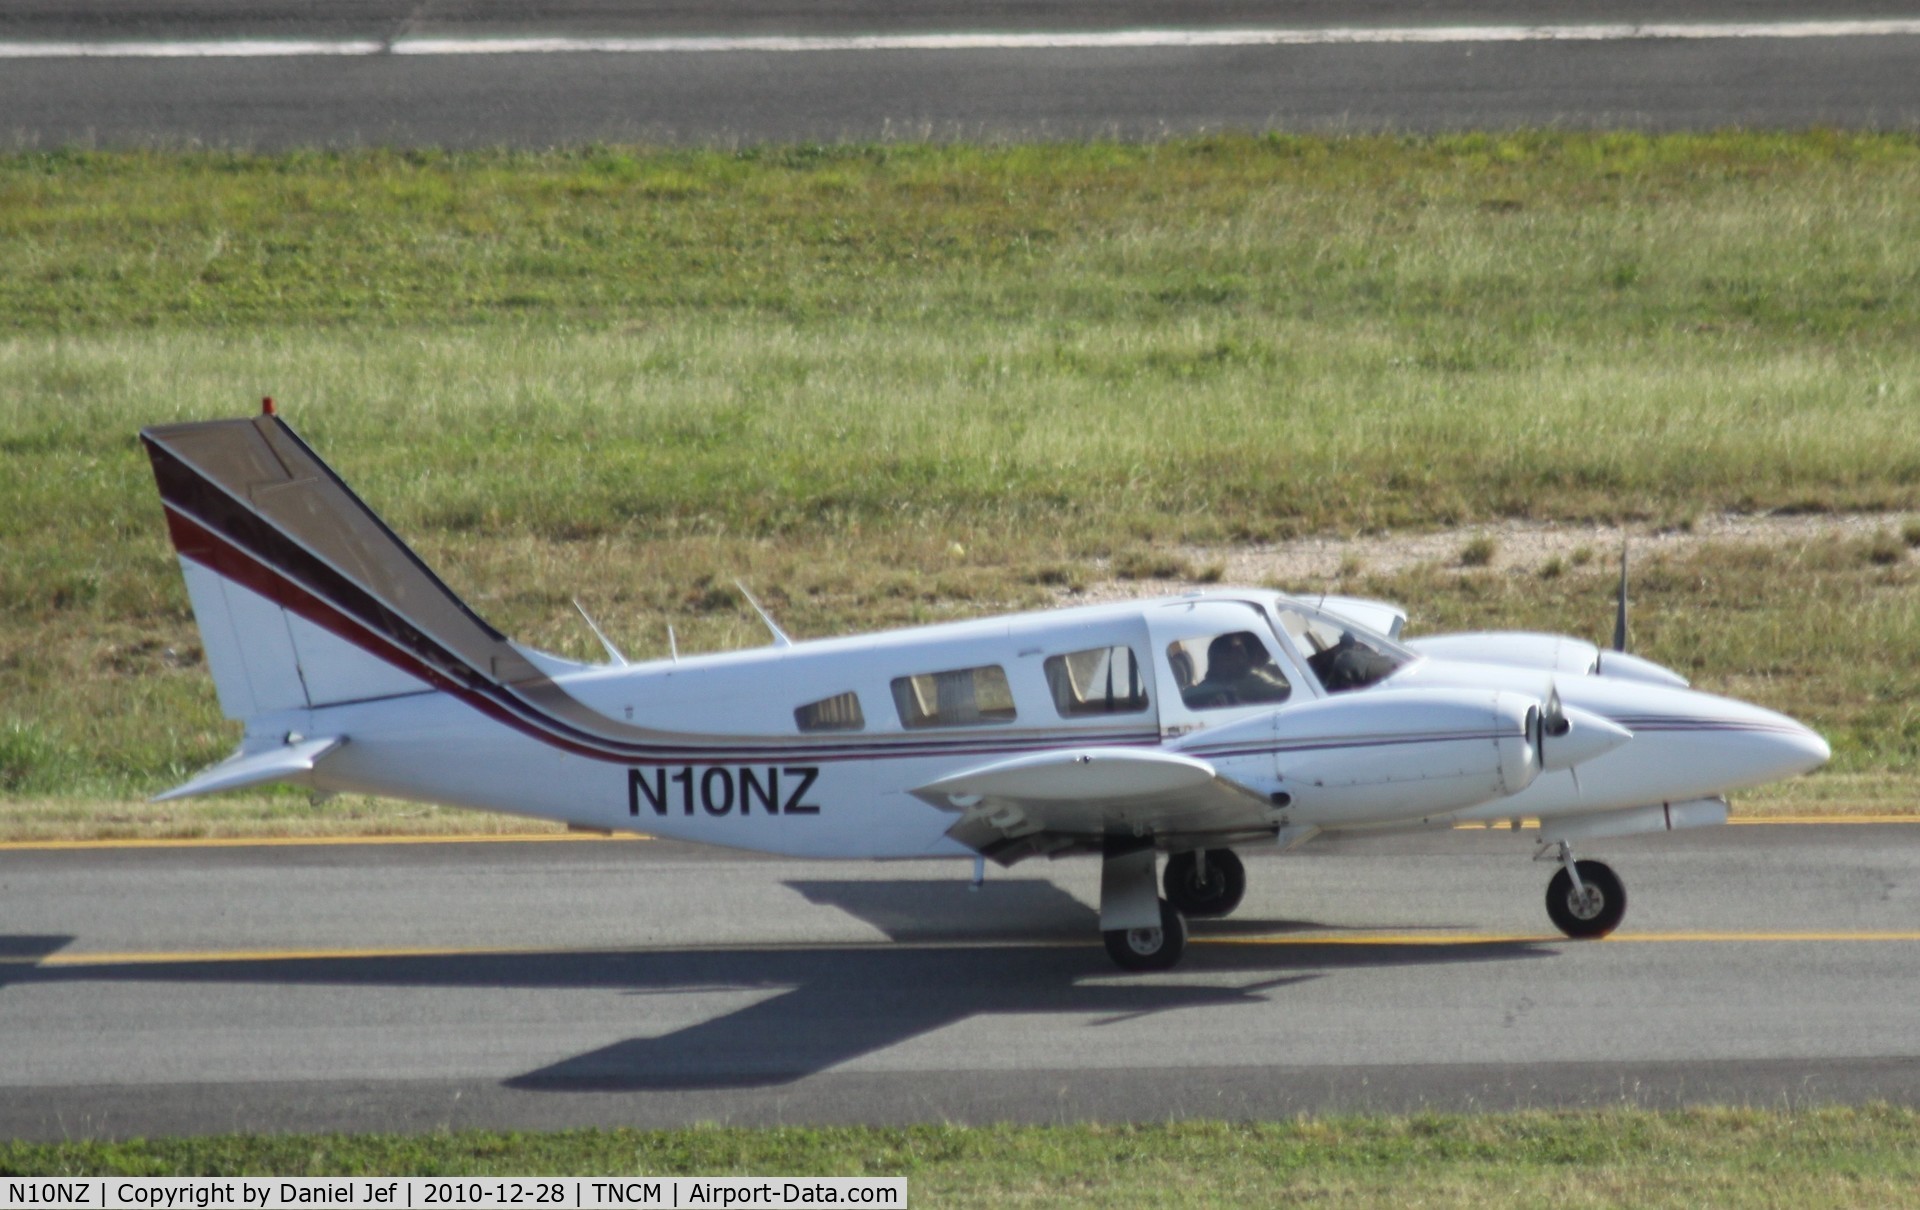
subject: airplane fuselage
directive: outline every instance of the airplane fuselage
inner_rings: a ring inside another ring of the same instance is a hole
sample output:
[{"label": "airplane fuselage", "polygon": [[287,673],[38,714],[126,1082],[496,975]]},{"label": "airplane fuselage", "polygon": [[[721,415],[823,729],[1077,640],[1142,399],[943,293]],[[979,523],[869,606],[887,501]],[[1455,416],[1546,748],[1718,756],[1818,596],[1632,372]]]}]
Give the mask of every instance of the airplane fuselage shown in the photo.
[{"label": "airplane fuselage", "polygon": [[[910,791],[988,759],[1059,748],[1128,747],[1207,753],[1215,735],[1329,696],[1271,615],[1302,604],[1268,591],[1226,591],[1185,598],[1076,609],[629,666],[554,666],[554,683],[595,712],[657,742],[647,753],[583,750],[479,713],[453,694],[431,690],[264,717],[255,729],[351,737],[312,777],[316,789],[390,795],[549,818],[586,828],[639,831],[671,838],[793,855],[882,858],[971,857],[975,851],[947,836],[955,818]],[[1685,688],[1519,667],[1418,658],[1354,697],[1389,690],[1459,689],[1545,696],[1550,679],[1564,702],[1631,730],[1633,741],[1567,770],[1544,771],[1515,792],[1464,805],[1430,796],[1424,779],[1383,791],[1384,802],[1363,812],[1289,776],[1300,755],[1278,744],[1213,759],[1234,779],[1291,800],[1273,813],[1275,832],[1548,817],[1714,797],[1785,776],[1820,760],[1825,745],[1797,722],[1759,707]],[[1191,613],[1202,606],[1244,615],[1265,641],[1293,693],[1287,702],[1196,711],[1159,706],[1180,696],[1170,665],[1149,655],[1155,612]],[[1063,718],[1044,671],[1049,655],[1129,646],[1140,651],[1143,709]],[[897,709],[896,682],[947,669],[1003,669],[1009,701],[1002,721],[916,729]],[[808,703],[849,693],[861,704],[862,729],[804,733],[794,715]],[[1350,746],[1374,768],[1401,752],[1430,753],[1433,736],[1368,736]]]}]

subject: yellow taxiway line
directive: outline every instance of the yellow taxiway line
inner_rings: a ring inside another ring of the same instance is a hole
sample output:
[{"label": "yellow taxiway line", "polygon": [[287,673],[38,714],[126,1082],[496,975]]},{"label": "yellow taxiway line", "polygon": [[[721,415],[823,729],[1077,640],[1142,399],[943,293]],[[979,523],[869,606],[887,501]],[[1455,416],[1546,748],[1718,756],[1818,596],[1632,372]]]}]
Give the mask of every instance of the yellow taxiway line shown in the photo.
[{"label": "yellow taxiway line", "polygon": [[[59,840],[0,841],[0,852],[279,847],[561,843],[605,841],[647,841],[655,838],[639,833],[570,832],[566,833],[407,835],[385,836],[256,837]],[[1733,818],[1726,822],[1735,826],[1920,825],[1920,815],[1864,815],[1856,816],[1793,816]],[[1511,831],[1506,822],[1454,824],[1455,831]],[[1538,820],[1525,819],[1519,831],[1537,830]]]},{"label": "yellow taxiway line", "polygon": [[[1729,825],[1742,826],[1880,825],[1920,823],[1920,815],[1891,815],[1803,816],[1781,815],[1782,816],[1732,817],[1725,822]],[[1532,831],[1541,827],[1538,818],[1523,817],[1518,828],[1513,828],[1507,820],[1459,823],[1452,825],[1453,830],[1474,831]]]},{"label": "yellow taxiway line", "polygon": [[[1340,935],[1298,934],[1263,937],[1192,937],[1194,943],[1273,946],[1427,946],[1434,947],[1515,944],[1583,944],[1559,934],[1467,934],[1373,933]],[[1617,933],[1601,939],[1605,943],[1725,943],[1748,942],[1779,943],[1870,942],[1920,942],[1920,931],[1791,931],[1765,932],[1686,931],[1675,932]]]},{"label": "yellow taxiway line", "polygon": [[[637,948],[441,947],[346,947],[260,950],[84,952],[0,957],[0,966],[75,968],[135,965],[178,965],[503,957],[561,957],[577,954],[631,953],[639,956],[663,951]],[[1420,947],[1433,948],[1505,945],[1588,945],[1557,934],[1427,933],[1386,932],[1343,934],[1300,934],[1259,937],[1194,937],[1194,944],[1281,947]],[[1643,943],[1825,943],[1920,942],[1920,930],[1872,931],[1712,931],[1619,933],[1604,939],[1604,944]],[[778,946],[783,949],[928,948],[914,943],[847,941]],[[979,948],[974,943],[938,943],[932,948]],[[1002,941],[989,944],[1024,947],[1026,942]],[[736,949],[740,946],[694,947]]]},{"label": "yellow taxiway line", "polygon": [[565,833],[495,834],[451,834],[371,836],[178,838],[16,841],[0,843],[0,851],[76,851],[124,849],[185,849],[208,848],[418,845],[446,844],[543,843],[652,840],[652,836],[636,833],[569,832]]},{"label": "yellow taxiway line", "polygon": [[38,959],[19,957],[0,959],[0,964],[29,965],[63,968],[132,965],[246,963],[264,963],[298,961],[340,961],[381,959],[476,957],[524,955],[549,955],[569,952],[518,947],[381,947],[370,948],[204,951],[154,951],[53,953]]},{"label": "yellow taxiway line", "polygon": [[1910,815],[1858,815],[1829,817],[1815,816],[1735,817],[1728,819],[1727,824],[1739,826],[1760,826],[1767,825],[1802,826],[1836,824],[1848,825],[1859,824],[1907,824],[1920,823],[1920,816]]}]

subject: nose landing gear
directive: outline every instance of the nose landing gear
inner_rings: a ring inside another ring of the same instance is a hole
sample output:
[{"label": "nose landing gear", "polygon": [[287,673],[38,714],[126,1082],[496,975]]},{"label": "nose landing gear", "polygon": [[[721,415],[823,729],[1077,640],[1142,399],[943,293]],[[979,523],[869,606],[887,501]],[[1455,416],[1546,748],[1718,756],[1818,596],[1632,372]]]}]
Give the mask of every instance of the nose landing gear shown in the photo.
[{"label": "nose landing gear", "polygon": [[1558,846],[1558,856],[1562,867],[1549,882],[1546,894],[1546,910],[1554,925],[1570,938],[1592,939],[1606,936],[1617,928],[1625,914],[1627,902],[1624,884],[1608,864],[1592,860],[1575,860],[1569,846],[1562,841]]}]

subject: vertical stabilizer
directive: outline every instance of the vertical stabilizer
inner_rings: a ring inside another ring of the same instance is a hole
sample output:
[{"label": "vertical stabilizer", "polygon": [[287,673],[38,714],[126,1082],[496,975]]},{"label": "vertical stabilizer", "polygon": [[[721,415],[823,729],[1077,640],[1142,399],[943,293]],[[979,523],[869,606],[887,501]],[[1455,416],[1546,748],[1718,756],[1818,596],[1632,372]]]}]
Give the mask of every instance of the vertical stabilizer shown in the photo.
[{"label": "vertical stabilizer", "polygon": [[522,650],[465,605],[282,420],[269,412],[256,417],[151,427],[142,431],[224,709],[235,719],[431,690],[448,692],[484,714],[571,751],[603,757],[645,756],[684,739],[611,719],[573,698],[552,677],[568,662]]},{"label": "vertical stabilizer", "polygon": [[224,713],[233,718],[416,692],[471,678],[476,669],[504,680],[538,674],[501,635],[471,612],[278,417],[268,414],[254,418],[151,427],[143,433]]}]

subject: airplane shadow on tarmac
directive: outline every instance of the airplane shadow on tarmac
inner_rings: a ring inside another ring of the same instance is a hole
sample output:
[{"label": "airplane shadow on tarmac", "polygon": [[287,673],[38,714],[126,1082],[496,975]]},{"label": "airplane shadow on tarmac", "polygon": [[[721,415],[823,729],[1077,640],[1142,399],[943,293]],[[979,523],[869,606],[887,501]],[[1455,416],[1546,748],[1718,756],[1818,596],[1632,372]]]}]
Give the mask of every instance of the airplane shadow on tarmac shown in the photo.
[{"label": "airplane shadow on tarmac", "polygon": [[369,986],[603,989],[641,997],[727,990],[768,993],[742,1009],[660,1035],[635,1037],[508,1079],[507,1087],[554,1092],[695,1090],[778,1086],[980,1015],[1067,1013],[1108,1021],[1197,1008],[1226,1008],[1263,1002],[1293,983],[1387,965],[1487,963],[1551,956],[1554,942],[1525,940],[1459,944],[1371,943],[1205,944],[1252,926],[1269,935],[1311,926],[1303,922],[1201,922],[1181,967],[1166,975],[1127,975],[1114,968],[1097,942],[1097,913],[1065,892],[1043,881],[1003,881],[973,893],[962,883],[863,880],[790,882],[810,902],[838,907],[878,927],[893,943],[660,950],[539,951],[45,965],[40,960],[64,947],[70,938],[0,936],[0,984],[121,981]]},{"label": "airplane shadow on tarmac", "polygon": [[38,962],[70,945],[76,938],[70,935],[42,935],[9,934],[0,936],[0,988],[18,980],[16,976],[35,971]]}]

